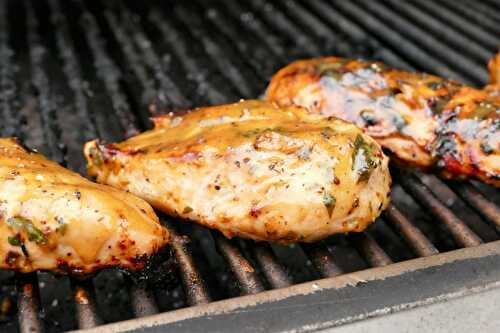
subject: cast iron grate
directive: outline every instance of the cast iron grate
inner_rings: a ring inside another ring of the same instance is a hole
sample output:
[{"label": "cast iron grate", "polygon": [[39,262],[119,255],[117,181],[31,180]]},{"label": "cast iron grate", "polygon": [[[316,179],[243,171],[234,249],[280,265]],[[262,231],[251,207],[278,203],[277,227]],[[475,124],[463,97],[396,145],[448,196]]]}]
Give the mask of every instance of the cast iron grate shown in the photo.
[{"label": "cast iron grate", "polygon": [[[262,94],[272,73],[294,59],[331,54],[376,58],[403,69],[426,71],[479,86],[487,82],[486,62],[500,43],[499,31],[495,19],[500,13],[500,4],[489,1],[478,3],[433,2],[363,1],[272,1],[256,0],[245,2],[223,0],[182,2],[142,1],[10,1],[0,2],[0,128],[2,136],[18,136],[50,157],[83,174],[84,166],[81,150],[82,143],[97,136],[112,142],[150,127],[149,116],[191,107],[236,101],[240,98],[255,98]],[[24,275],[0,271],[0,330],[7,332],[52,332],[95,327],[99,325],[268,290],[407,260],[499,240],[500,214],[498,191],[480,184],[444,182],[431,175],[394,170],[396,183],[393,192],[393,203],[378,222],[363,234],[335,237],[315,244],[287,247],[256,243],[244,240],[227,240],[216,232],[163,219],[174,236],[171,246],[176,259],[176,270],[164,265],[165,274],[151,282],[135,284],[118,271],[106,271],[85,282],[43,273]],[[182,284],[171,283],[170,275],[175,276]]]}]

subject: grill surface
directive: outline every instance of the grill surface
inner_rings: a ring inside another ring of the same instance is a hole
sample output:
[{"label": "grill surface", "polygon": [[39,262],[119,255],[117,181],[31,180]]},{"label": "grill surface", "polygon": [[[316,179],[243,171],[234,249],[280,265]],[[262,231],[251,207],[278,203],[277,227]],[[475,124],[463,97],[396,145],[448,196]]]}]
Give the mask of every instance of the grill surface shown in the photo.
[{"label": "grill surface", "polygon": [[[114,142],[151,126],[149,116],[191,107],[236,101],[240,98],[255,98],[262,94],[272,73],[294,59],[331,54],[380,60],[398,68],[426,71],[479,86],[487,82],[486,62],[500,43],[500,32],[496,20],[500,12],[500,4],[492,1],[455,3],[450,0],[409,2],[389,1],[272,1],[256,0],[245,2],[229,1],[158,2],[26,1],[0,1],[0,130],[2,136],[18,136],[31,146],[72,169],[85,173],[81,148],[84,141],[97,137]],[[269,330],[315,322],[316,326],[301,326],[302,330],[335,325],[367,315],[372,302],[344,302],[335,322],[324,324],[325,312],[310,313],[311,309],[300,309],[307,316],[280,323],[266,312],[273,313],[273,301],[292,308],[298,304],[322,304],[328,309],[329,299],[370,292],[371,297],[388,306],[446,292],[450,293],[479,281],[485,285],[499,275],[495,269],[487,280],[463,271],[445,285],[446,277],[461,269],[451,261],[464,260],[474,272],[498,267],[500,212],[498,191],[480,184],[445,183],[433,176],[394,169],[393,204],[367,232],[357,235],[337,236],[315,244],[285,247],[242,240],[227,240],[218,233],[189,224],[180,224],[163,217],[163,222],[175,237],[171,245],[176,261],[174,269],[169,261],[161,265],[159,277],[133,284],[129,277],[113,270],[101,272],[91,280],[78,281],[45,273],[21,275],[0,271],[0,332],[54,332],[95,327],[101,324],[157,314],[154,321],[165,324],[202,316],[195,306],[229,298],[233,300],[199,307],[214,314],[261,302],[272,304],[256,309],[263,321],[251,328]],[[153,325],[147,318],[114,326],[117,331]],[[199,318],[176,329],[193,330],[216,327]],[[345,286],[372,278],[381,279],[365,291],[359,286],[352,290]],[[221,314],[223,325],[246,325],[242,315],[228,319]],[[430,283],[419,290],[405,289],[406,283],[421,279]],[[302,284],[249,297],[236,297]],[[429,268],[444,263],[448,265],[433,270]],[[454,250],[476,246],[471,250]],[[394,295],[383,291],[396,290]],[[227,330],[234,326],[219,326]]]}]

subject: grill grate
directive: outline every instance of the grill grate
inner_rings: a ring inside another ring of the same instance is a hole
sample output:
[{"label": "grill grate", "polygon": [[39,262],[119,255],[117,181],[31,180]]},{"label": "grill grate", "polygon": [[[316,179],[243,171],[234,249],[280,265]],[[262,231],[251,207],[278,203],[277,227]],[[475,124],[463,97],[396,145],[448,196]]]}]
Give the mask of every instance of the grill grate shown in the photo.
[{"label": "grill grate", "polygon": [[[257,96],[262,93],[272,73],[293,59],[330,54],[378,58],[395,67],[427,71],[475,85],[485,84],[487,77],[485,63],[500,42],[494,14],[500,12],[500,5],[491,1],[474,4],[455,4],[448,0],[440,2],[354,1],[263,1],[238,2],[227,0],[195,1],[188,4],[156,2],[36,1],[0,1],[0,93],[1,135],[17,135],[50,157],[77,171],[84,172],[81,143],[96,136],[113,142],[148,128],[151,115],[201,105],[224,103]],[[479,184],[444,183],[432,176],[396,171],[393,202],[382,218],[365,233],[347,236],[339,236],[314,244],[286,247],[241,240],[227,240],[218,233],[190,225],[179,225],[163,217],[163,222],[173,236],[172,247],[183,288],[162,284],[147,285],[129,283],[128,278],[115,271],[102,272],[90,281],[76,281],[66,277],[57,279],[46,273],[23,275],[0,272],[0,302],[17,299],[17,321],[12,318],[16,305],[8,313],[10,320],[0,313],[0,330],[8,332],[54,332],[95,327],[103,323],[150,315],[182,307],[205,304],[217,300],[290,286],[299,283],[428,256],[499,239],[500,213],[498,191]]]}]

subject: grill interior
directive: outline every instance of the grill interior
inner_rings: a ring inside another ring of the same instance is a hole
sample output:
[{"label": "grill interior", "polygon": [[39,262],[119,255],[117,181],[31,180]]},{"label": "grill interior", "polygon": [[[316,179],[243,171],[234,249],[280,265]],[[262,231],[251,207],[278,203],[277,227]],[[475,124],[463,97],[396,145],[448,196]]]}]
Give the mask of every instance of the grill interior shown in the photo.
[{"label": "grill interior", "polygon": [[[0,1],[0,130],[2,136],[18,136],[27,144],[74,170],[85,173],[81,144],[96,137],[116,141],[151,127],[150,116],[191,107],[231,102],[244,98],[255,98],[262,94],[272,74],[294,59],[325,55],[379,59],[394,67],[430,72],[477,86],[487,83],[486,62],[500,44],[500,29],[497,22],[500,12],[500,2],[456,2],[451,0],[410,2],[388,1],[272,1],[257,0],[241,2],[227,0],[178,2],[154,1],[12,1]],[[165,259],[152,278],[129,277],[115,270],[106,270],[88,280],[80,281],[44,273],[21,275],[0,270],[0,332],[56,332],[95,326],[269,290],[459,249],[498,240],[500,223],[499,191],[481,184],[444,182],[431,175],[394,169],[393,203],[378,222],[361,234],[336,236],[315,244],[284,247],[238,239],[227,240],[217,232],[161,218],[175,236],[171,248],[174,259]]]}]

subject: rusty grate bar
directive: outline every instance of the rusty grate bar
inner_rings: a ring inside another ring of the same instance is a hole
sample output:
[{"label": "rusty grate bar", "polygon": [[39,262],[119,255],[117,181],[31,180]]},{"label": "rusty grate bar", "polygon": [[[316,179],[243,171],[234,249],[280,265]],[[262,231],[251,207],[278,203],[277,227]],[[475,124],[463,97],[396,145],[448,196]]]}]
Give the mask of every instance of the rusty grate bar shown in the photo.
[{"label": "rusty grate bar", "polygon": [[291,285],[292,283],[291,279],[281,265],[280,265],[269,244],[261,242],[263,243],[256,243],[252,244],[251,249],[265,276],[267,280],[273,289],[283,288]]},{"label": "rusty grate bar", "polygon": [[365,258],[372,267],[377,267],[386,266],[392,264],[393,262],[388,255],[368,233],[364,232],[363,233],[355,234],[348,236],[362,256],[364,258]]},{"label": "rusty grate bar", "polygon": [[498,228],[500,228],[500,208],[492,202],[487,199],[471,184],[463,183],[455,182],[457,183],[449,183],[450,187],[467,203],[472,207],[484,218],[489,221]]},{"label": "rusty grate bar", "polygon": [[320,243],[313,243],[309,244],[303,244],[302,248],[306,254],[313,264],[315,268],[322,277],[332,277],[340,275],[344,273],[342,269],[335,263],[332,255],[328,249],[324,244]]},{"label": "rusty grate bar", "polygon": [[264,291],[264,287],[258,277],[254,267],[250,263],[241,253],[234,244],[219,233],[214,230],[211,234],[215,241],[216,248],[226,261],[238,281],[241,293],[245,295],[258,293]]},{"label": "rusty grate bar", "polygon": [[21,333],[39,333],[44,332],[44,326],[39,316],[39,309],[40,307],[38,299],[38,283],[36,274],[29,274],[23,275],[19,274],[17,277],[18,285],[18,314],[19,328]]},{"label": "rusty grate bar", "polygon": [[83,282],[79,281],[79,282],[72,281],[73,286],[76,311],[76,316],[77,324],[80,329],[87,329],[95,327],[101,325],[103,322],[98,314],[96,306],[93,285],[88,281]]},{"label": "rusty grate bar", "polygon": [[384,212],[385,219],[392,224],[396,229],[404,238],[406,242],[412,249],[417,256],[424,257],[434,255],[439,253],[439,252],[427,237],[416,227],[392,204]]},{"label": "rusty grate bar", "polygon": [[171,246],[175,253],[176,259],[180,269],[181,277],[186,295],[188,304],[191,305],[205,304],[211,301],[210,296],[203,280],[197,268],[196,267],[188,245],[190,241],[188,237],[179,235],[172,224],[166,219],[162,217],[162,222],[168,229],[172,238],[170,246]]},{"label": "rusty grate bar", "polygon": [[154,297],[154,295],[146,287],[132,282],[130,289],[130,294],[132,307],[135,317],[144,317],[159,313],[159,310]]}]

